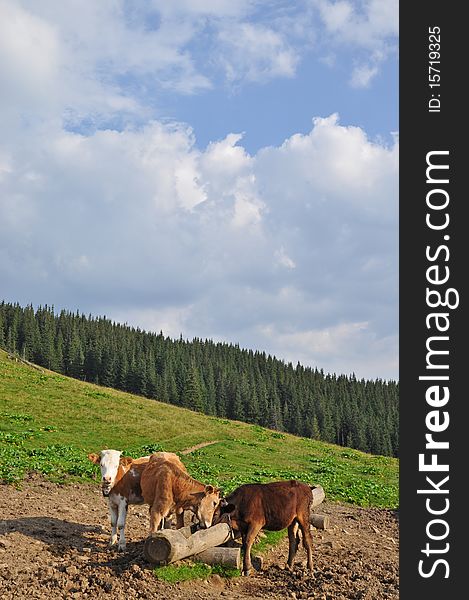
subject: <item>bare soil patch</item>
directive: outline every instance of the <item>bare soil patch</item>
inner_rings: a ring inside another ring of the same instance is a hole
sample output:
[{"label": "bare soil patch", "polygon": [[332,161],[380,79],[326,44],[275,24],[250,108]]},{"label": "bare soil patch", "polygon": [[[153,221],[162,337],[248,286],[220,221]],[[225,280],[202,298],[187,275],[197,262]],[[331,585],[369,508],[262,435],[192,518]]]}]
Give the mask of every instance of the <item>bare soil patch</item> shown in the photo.
[{"label": "bare soil patch", "polygon": [[34,476],[25,481],[21,490],[5,485],[0,485],[0,599],[34,598],[48,600],[77,598],[112,599],[154,598],[179,600],[257,598],[308,598],[316,600],[398,600],[398,514],[394,511],[379,509],[364,509],[325,501],[316,512],[330,515],[331,527],[328,531],[315,530],[313,534],[315,578],[304,570],[305,554],[301,546],[292,571],[284,569],[288,544],[286,540],[266,555],[262,572],[252,577],[227,580],[214,576],[205,582],[194,582],[171,585],[158,581],[143,557],[143,545],[148,529],[148,512],[146,506],[131,506],[126,527],[127,551],[123,554],[107,549],[110,530],[106,503],[97,485],[57,485]]}]

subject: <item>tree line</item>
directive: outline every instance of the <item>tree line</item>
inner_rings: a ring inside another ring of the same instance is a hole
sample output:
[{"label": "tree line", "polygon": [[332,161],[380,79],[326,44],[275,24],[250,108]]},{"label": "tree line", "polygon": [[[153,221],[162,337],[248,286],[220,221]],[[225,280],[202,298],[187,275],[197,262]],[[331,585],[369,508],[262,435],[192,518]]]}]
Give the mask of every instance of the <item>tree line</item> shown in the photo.
[{"label": "tree line", "polygon": [[323,370],[285,362],[260,351],[241,349],[238,344],[217,343],[207,339],[176,339],[114,322],[105,317],[95,317],[63,310],[57,315],[52,306],[37,307],[1,302],[0,307],[0,347],[25,359],[68,376],[133,393],[207,414],[258,424],[265,427],[358,449],[375,454],[397,456],[399,447],[398,381],[356,379],[355,375],[324,374]]}]

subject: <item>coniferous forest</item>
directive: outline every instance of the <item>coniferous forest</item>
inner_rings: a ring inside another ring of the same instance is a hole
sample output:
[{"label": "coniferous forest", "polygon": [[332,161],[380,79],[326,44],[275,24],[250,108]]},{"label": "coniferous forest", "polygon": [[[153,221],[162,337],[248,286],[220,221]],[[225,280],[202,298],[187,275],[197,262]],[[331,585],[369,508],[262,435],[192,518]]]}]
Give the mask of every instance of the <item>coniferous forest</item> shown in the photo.
[{"label": "coniferous forest", "polygon": [[25,359],[68,376],[141,395],[204,413],[257,424],[265,427],[354,448],[375,454],[398,456],[399,444],[398,382],[380,380],[359,380],[354,376],[327,374],[318,369],[284,362],[262,352],[241,349],[236,345],[195,338],[191,341],[171,338],[113,322],[105,317],[95,317],[64,311],[57,315],[53,308],[46,306],[37,308],[2,302],[0,306],[0,347]]}]

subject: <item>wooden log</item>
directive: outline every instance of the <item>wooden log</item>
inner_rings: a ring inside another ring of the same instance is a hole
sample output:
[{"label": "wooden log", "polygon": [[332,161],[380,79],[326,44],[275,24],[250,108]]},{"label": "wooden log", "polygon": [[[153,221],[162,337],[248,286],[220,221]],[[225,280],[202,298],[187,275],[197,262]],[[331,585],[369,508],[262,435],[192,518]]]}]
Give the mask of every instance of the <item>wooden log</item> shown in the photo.
[{"label": "wooden log", "polygon": [[192,535],[198,530],[198,528],[197,524],[191,524],[193,525],[188,525],[177,530],[178,531],[187,539]]},{"label": "wooden log", "polygon": [[318,529],[326,530],[329,526],[329,517],[328,515],[316,514],[312,514],[311,512],[310,517],[310,523],[315,527]]},{"label": "wooden log", "polygon": [[191,557],[192,560],[205,563],[211,565],[218,564],[237,569],[240,569],[241,559],[241,548],[229,547],[214,547],[206,550]]},{"label": "wooden log", "polygon": [[311,488],[313,496],[313,500],[311,505],[311,509],[316,507],[322,503],[325,497],[325,493],[323,488],[319,485],[315,486],[311,486]]},{"label": "wooden log", "polygon": [[231,530],[228,524],[224,523],[220,523],[207,529],[197,531],[186,538],[180,530],[161,530],[152,536],[148,537],[144,545],[144,557],[150,562],[160,565],[166,565],[178,560],[200,553],[208,549],[224,543],[231,537]]}]

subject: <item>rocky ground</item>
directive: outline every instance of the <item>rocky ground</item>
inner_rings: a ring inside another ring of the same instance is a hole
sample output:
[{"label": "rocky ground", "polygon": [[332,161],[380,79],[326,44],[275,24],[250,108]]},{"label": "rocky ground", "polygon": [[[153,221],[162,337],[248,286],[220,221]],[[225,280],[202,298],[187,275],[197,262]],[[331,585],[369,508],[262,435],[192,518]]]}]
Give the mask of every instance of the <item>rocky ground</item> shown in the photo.
[{"label": "rocky ground", "polygon": [[304,571],[305,553],[300,546],[293,570],[284,570],[288,541],[284,541],[265,556],[263,571],[251,577],[228,579],[212,576],[209,580],[171,585],[158,581],[143,557],[143,544],[148,528],[147,508],[142,506],[130,506],[126,529],[127,551],[123,554],[108,550],[109,528],[107,505],[97,486],[87,485],[59,486],[33,476],[20,489],[0,484],[0,599],[36,598],[41,600],[70,599],[146,599],[152,598],[178,600],[258,598],[298,598],[324,600],[376,600],[399,599],[398,560],[398,514],[392,510],[366,509],[325,502],[316,511],[330,516],[330,527],[327,531],[313,530],[315,577]]}]

